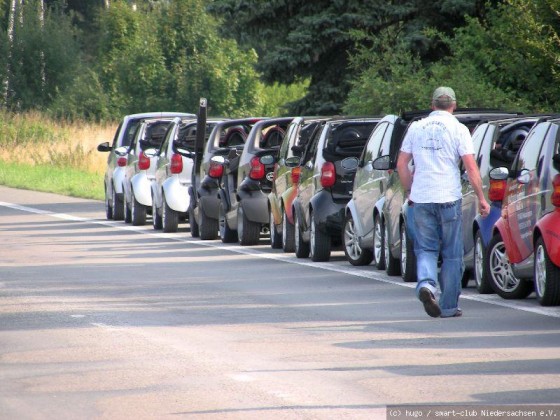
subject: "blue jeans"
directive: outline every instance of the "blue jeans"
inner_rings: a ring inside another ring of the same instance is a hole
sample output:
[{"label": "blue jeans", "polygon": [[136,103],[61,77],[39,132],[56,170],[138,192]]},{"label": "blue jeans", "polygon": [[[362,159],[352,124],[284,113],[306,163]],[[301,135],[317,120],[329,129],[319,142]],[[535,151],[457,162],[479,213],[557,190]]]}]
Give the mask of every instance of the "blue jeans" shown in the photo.
[{"label": "blue jeans", "polygon": [[[416,293],[418,297],[420,288],[426,287],[437,297],[438,283],[441,293],[439,299],[442,317],[453,316],[458,308],[458,302],[461,291],[461,280],[464,272],[461,199],[453,202],[445,203],[414,203],[413,217],[415,232],[414,248],[417,261],[417,282]],[[442,262],[441,269],[438,276],[438,260],[441,254]]]}]

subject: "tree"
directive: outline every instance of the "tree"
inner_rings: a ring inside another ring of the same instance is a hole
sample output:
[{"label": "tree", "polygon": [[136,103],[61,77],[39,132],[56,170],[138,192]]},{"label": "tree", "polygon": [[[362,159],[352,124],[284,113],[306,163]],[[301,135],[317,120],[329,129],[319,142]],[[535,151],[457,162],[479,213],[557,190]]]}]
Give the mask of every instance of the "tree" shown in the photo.
[{"label": "tree", "polygon": [[272,2],[263,2],[255,0],[216,0],[210,6],[211,12],[224,17],[225,23],[222,33],[234,36],[242,45],[254,47],[259,55],[258,71],[262,73],[265,82],[270,83],[275,81],[288,84],[306,79],[310,81],[308,95],[293,105],[291,111],[298,114],[310,113],[329,114],[340,112],[351,87],[351,82],[360,71],[349,66],[349,60],[360,46],[350,32],[360,30],[373,36],[388,28],[399,27],[403,41],[409,50],[414,50],[423,61],[433,61],[447,54],[446,45],[435,43],[421,31],[426,26],[436,26],[446,33],[450,33],[456,27],[464,24],[464,15],[480,15],[484,10],[479,0],[451,0],[440,2],[427,2],[419,0],[397,1],[367,1],[351,0],[306,2],[295,0],[280,0]]}]

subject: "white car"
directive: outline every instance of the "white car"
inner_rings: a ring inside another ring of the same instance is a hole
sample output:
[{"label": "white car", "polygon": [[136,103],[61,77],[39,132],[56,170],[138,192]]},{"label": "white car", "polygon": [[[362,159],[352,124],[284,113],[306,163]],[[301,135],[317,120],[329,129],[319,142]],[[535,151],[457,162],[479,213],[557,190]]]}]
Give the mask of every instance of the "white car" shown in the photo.
[{"label": "white car", "polygon": [[126,154],[137,129],[142,120],[149,118],[184,117],[189,117],[196,118],[195,114],[172,112],[152,112],[148,113],[132,114],[124,117],[117,129],[111,145],[107,142],[99,144],[97,150],[101,152],[109,152],[104,180],[106,219],[122,220],[124,216],[123,191],[122,189],[124,174],[124,168],[126,165]]},{"label": "white car", "polygon": [[[171,122],[164,140],[157,153],[157,165],[151,185],[152,195],[152,213],[154,229],[161,229],[165,232],[177,232],[179,221],[186,219],[190,205],[190,197],[188,190],[192,183],[192,176],[194,164],[194,149],[196,137],[197,121],[191,118],[175,118]],[[218,121],[210,118],[206,124],[206,133],[209,133]]]},{"label": "white car", "polygon": [[127,164],[124,168],[123,191],[124,219],[126,223],[131,223],[136,226],[145,224],[147,214],[152,212],[152,200],[151,185],[155,175],[157,158],[153,153],[150,155],[144,152],[150,150],[159,149],[163,141],[171,120],[169,119],[151,119],[142,121],[138,128],[127,153]]}]

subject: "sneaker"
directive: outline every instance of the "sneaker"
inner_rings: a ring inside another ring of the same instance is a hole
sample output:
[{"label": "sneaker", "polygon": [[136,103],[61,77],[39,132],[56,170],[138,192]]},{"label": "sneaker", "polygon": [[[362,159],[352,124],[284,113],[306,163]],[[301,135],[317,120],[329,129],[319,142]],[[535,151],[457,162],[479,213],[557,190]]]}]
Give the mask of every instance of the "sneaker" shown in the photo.
[{"label": "sneaker", "polygon": [[422,287],[419,292],[419,300],[423,303],[425,311],[429,316],[434,317],[440,317],[441,313],[441,310],[432,293],[428,288]]}]

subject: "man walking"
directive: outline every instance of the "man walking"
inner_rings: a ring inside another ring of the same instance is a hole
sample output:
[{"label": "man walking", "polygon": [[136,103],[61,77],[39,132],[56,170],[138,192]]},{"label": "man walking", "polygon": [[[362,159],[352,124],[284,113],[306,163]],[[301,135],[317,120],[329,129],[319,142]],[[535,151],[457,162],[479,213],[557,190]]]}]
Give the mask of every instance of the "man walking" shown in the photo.
[{"label": "man walking", "polygon": [[[481,177],[475,160],[472,140],[469,130],[452,115],[456,108],[456,94],[450,87],[438,87],[434,92],[432,98],[432,111],[429,116],[412,124],[403,142],[397,163],[397,168],[402,185],[409,194],[409,200],[414,209],[412,213],[415,232],[414,250],[417,258],[417,281],[416,294],[424,306],[426,313],[432,317],[455,317],[463,315],[458,303],[461,290],[461,279],[464,271],[463,254],[461,199],[462,196],[459,165],[462,160],[472,186],[478,198],[479,213],[484,217],[488,215],[490,208],[483,194]],[[441,293],[438,304],[436,300],[438,282]],[[414,176],[408,165],[413,158],[414,165]],[[441,254],[442,261],[441,269],[438,276],[438,260]]]}]

